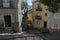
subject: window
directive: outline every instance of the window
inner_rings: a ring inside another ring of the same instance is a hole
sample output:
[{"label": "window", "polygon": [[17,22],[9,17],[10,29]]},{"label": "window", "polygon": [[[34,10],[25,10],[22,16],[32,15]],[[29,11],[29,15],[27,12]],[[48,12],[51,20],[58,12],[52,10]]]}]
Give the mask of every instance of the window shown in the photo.
[{"label": "window", "polygon": [[40,21],[37,21],[37,24],[40,25]]},{"label": "window", "polygon": [[3,7],[10,7],[10,0],[3,0]]},{"label": "window", "polygon": [[42,20],[41,16],[36,16],[36,19],[40,20],[41,18]]},{"label": "window", "polygon": [[54,24],[54,27],[57,28],[58,26],[58,24]]},{"label": "window", "polygon": [[3,0],[4,3],[9,3],[9,0]]},{"label": "window", "polygon": [[23,2],[22,1],[21,6],[22,11],[24,8],[24,7],[27,8],[27,3]]},{"label": "window", "polygon": [[25,4],[25,2],[22,2],[21,4],[21,8],[23,11]]},{"label": "window", "polygon": [[38,11],[36,15],[38,16],[42,16],[41,15]]},{"label": "window", "polygon": [[47,16],[47,13],[45,13],[45,16]]},{"label": "window", "polygon": [[37,7],[36,11],[42,11],[42,9],[38,7]]},{"label": "window", "polygon": [[0,8],[4,7],[3,6],[3,3],[2,2],[4,1],[0,0]]},{"label": "window", "polygon": [[37,4],[36,12],[37,11],[42,11],[42,9],[40,5],[41,4]]},{"label": "window", "polygon": [[31,24],[31,21],[27,21],[27,24]]},{"label": "window", "polygon": [[12,7],[17,8],[18,6],[18,1],[15,1],[15,4],[13,4],[14,6]]},{"label": "window", "polygon": [[36,19],[40,20],[41,18],[42,20],[41,14],[39,13],[36,14]]},{"label": "window", "polygon": [[24,8],[23,4],[24,6],[24,1],[23,3],[22,1],[21,6],[22,11]]}]

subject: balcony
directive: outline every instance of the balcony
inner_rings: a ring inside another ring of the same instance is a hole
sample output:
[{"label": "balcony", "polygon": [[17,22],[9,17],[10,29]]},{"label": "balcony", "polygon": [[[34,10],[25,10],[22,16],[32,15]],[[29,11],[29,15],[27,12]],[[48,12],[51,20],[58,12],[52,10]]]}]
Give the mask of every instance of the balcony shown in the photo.
[{"label": "balcony", "polygon": [[35,18],[38,20],[42,20],[42,16],[36,16]]}]

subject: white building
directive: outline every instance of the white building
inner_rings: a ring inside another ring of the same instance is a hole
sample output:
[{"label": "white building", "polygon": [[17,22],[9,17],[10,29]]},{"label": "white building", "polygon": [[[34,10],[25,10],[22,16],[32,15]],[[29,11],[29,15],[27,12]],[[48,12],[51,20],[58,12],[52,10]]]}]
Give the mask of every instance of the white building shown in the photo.
[{"label": "white building", "polygon": [[[53,13],[51,11],[50,19],[50,23],[49,28],[53,30],[60,30],[60,8],[59,8],[57,12]],[[60,3],[59,2],[59,7],[60,7]]]},{"label": "white building", "polygon": [[18,19],[19,23],[20,31],[22,31],[21,22],[22,24],[23,17],[24,15],[23,14],[27,12],[27,0],[19,0],[18,5]]},{"label": "white building", "polygon": [[[24,6],[22,6],[22,2],[26,2],[23,0],[0,0],[0,33],[8,33],[15,32],[13,33],[20,32],[22,31],[21,24],[23,16],[22,13],[23,15],[24,10],[27,10],[25,9],[26,7]],[[25,8],[24,8],[24,7],[25,7]]]},{"label": "white building", "polygon": [[60,29],[60,12],[58,13],[59,12],[55,13],[51,13],[50,20],[50,28],[53,29],[57,29],[55,30]]}]

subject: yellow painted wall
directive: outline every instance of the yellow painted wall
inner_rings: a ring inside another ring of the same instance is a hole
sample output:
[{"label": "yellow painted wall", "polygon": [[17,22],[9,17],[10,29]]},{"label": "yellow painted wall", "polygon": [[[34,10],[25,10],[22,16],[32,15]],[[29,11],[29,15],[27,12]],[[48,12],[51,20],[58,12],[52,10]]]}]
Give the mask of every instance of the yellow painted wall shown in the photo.
[{"label": "yellow painted wall", "polygon": [[[37,2],[32,2],[32,6],[33,10],[32,8],[33,12],[33,15],[32,13],[33,19],[33,24],[34,28],[39,28],[37,29],[44,28],[44,24],[43,26],[45,20],[46,22],[47,20],[47,26],[49,23],[50,15],[50,11],[48,9],[47,11],[45,5],[41,3],[41,5],[42,11],[39,11],[42,17],[42,20],[39,20],[40,23],[38,27],[37,20],[35,20],[35,17],[37,13],[36,9],[37,7]],[[45,13],[47,13],[47,16],[45,16]],[[48,26],[47,27],[48,29]]]},{"label": "yellow painted wall", "polygon": [[28,12],[27,15],[29,22],[31,20],[32,22],[32,12]]}]

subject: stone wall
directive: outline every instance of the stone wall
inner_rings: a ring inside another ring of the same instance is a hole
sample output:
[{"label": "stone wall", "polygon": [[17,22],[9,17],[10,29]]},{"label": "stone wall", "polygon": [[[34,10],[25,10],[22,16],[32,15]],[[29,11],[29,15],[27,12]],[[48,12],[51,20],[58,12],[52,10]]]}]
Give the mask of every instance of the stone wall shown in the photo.
[{"label": "stone wall", "polygon": [[[12,32],[16,31],[14,32],[19,32],[19,28],[18,24],[19,26],[18,19],[18,10],[16,9],[0,9],[0,27],[2,32],[3,30],[5,34],[5,31],[7,33]],[[6,16],[7,15],[11,16],[11,27],[5,27],[5,23],[4,16]]]},{"label": "stone wall", "polygon": [[0,33],[18,33],[19,31],[19,25],[18,27],[19,23],[17,22],[11,23],[11,27],[6,27],[5,28],[4,23],[0,22]]}]

